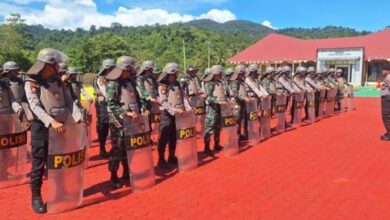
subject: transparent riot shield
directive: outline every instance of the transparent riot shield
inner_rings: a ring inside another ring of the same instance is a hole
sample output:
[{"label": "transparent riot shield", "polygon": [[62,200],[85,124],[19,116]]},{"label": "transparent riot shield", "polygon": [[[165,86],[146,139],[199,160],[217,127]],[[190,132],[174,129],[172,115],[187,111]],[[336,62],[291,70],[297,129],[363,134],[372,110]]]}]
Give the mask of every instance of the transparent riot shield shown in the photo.
[{"label": "transparent riot shield", "polygon": [[308,108],[307,111],[307,121],[310,123],[314,123],[315,121],[315,93],[314,91],[312,92],[308,92],[306,98],[307,96],[307,100],[306,100]]},{"label": "transparent riot shield", "polygon": [[235,104],[233,103],[229,103],[225,105],[221,105],[221,119],[222,123],[221,128],[222,126],[220,137],[221,137],[220,144],[225,147],[224,148],[225,154],[227,156],[232,156],[237,154],[238,152],[238,145],[237,124],[237,119],[235,113],[236,115]]},{"label": "transparent riot shield", "polygon": [[56,132],[53,128],[49,128],[49,147],[47,169],[48,167],[48,184],[47,188],[48,192],[48,196],[47,209],[49,213],[57,213],[74,209],[81,205],[83,197],[84,177],[86,150],[85,140],[87,133],[86,127],[82,123],[76,124],[72,119],[68,119],[68,121],[64,124],[65,132],[61,133]]},{"label": "transparent riot shield", "polygon": [[206,113],[205,100],[203,96],[198,95],[196,96],[190,97],[190,102],[193,107],[196,118],[196,129],[197,133],[203,135],[205,127],[205,119]]},{"label": "transparent riot shield", "polygon": [[124,125],[125,139],[128,163],[129,168],[130,184],[133,192],[142,191],[150,188],[155,185],[155,177],[153,159],[151,142],[149,122],[149,115],[139,115],[138,119],[132,119],[128,117],[124,117]]},{"label": "transparent riot shield", "polygon": [[178,159],[178,164],[179,172],[189,171],[196,168],[198,165],[197,147],[196,140],[196,132],[195,127],[196,123],[196,119],[195,115],[193,111],[187,111],[183,113],[175,115],[176,133],[177,140],[176,155]]},{"label": "transparent riot shield", "polygon": [[261,140],[263,140],[268,139],[271,135],[271,96],[266,97],[268,98],[263,98],[261,101],[261,109],[260,128],[260,136]]},{"label": "transparent riot shield", "polygon": [[293,117],[293,125],[300,125],[302,122],[302,118],[304,107],[304,92],[302,91],[299,93],[294,93],[293,97],[295,102],[294,101],[295,105],[291,107],[294,108],[294,115],[290,117]]},{"label": "transparent riot shield", "polygon": [[351,111],[355,110],[354,101],[353,86],[351,85],[349,85],[348,90],[348,111]]},{"label": "transparent riot shield", "polygon": [[247,113],[248,123],[248,141],[250,145],[254,145],[259,143],[260,142],[259,127],[260,127],[258,119],[258,103],[256,99],[252,99],[247,103],[246,104]]},{"label": "transparent riot shield", "polygon": [[336,89],[334,88],[332,88],[327,91],[327,95],[325,107],[325,111],[324,116],[329,116],[333,114],[334,113],[335,101]]},{"label": "transparent riot shield", "polygon": [[320,92],[319,104],[318,111],[318,117],[319,119],[323,118],[325,109],[325,103],[326,95],[326,91],[325,89],[321,89]]},{"label": "transparent riot shield", "polygon": [[341,112],[345,112],[347,109],[348,95],[349,91],[348,88],[343,88],[342,90],[341,88],[340,95],[340,110]]},{"label": "transparent riot shield", "polygon": [[8,115],[0,115],[0,183],[0,188],[4,188],[21,184],[27,182],[27,175],[29,170],[28,151],[27,138],[28,140],[27,131],[27,124],[20,122],[16,114],[12,114]]},{"label": "transparent riot shield", "polygon": [[276,97],[275,110],[275,114],[277,119],[276,132],[281,133],[285,131],[286,119],[286,109],[287,95],[283,93],[282,94],[278,94]]},{"label": "transparent riot shield", "polygon": [[158,134],[159,132],[159,125],[161,116],[159,103],[157,103],[151,102],[151,123],[152,129],[151,127],[152,134]]}]

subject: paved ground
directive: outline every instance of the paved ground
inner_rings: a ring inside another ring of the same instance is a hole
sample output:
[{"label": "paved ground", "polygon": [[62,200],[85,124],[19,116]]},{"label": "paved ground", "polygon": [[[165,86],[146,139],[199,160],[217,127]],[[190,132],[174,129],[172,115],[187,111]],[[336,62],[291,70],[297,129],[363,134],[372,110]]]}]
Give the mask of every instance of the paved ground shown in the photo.
[{"label": "paved ground", "polygon": [[200,154],[202,161],[199,168],[189,173],[179,174],[174,170],[170,172],[163,172],[157,169],[158,181],[156,186],[146,192],[132,193],[129,187],[114,191],[110,190],[106,162],[95,156],[97,152],[96,146],[90,151],[91,161],[87,170],[84,202],[80,209],[57,215],[36,215],[31,210],[28,184],[6,189],[0,191],[0,200],[1,204],[0,219],[159,219],[328,219],[390,219],[390,143],[378,141],[384,130],[380,120],[379,99],[373,98],[357,98],[357,111],[342,114],[321,121],[313,125],[300,128],[270,139],[256,146],[249,148],[243,147],[241,154],[228,159],[221,154],[214,160],[207,160]]}]

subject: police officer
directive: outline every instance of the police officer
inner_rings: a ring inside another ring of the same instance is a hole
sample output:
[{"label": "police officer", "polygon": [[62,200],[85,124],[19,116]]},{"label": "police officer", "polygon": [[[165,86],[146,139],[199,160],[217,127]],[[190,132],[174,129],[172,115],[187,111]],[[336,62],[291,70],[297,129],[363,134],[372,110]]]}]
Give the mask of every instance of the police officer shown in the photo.
[{"label": "police officer", "polygon": [[209,75],[211,70],[210,68],[206,68],[203,75],[202,75],[200,79],[201,79],[201,83],[202,89],[203,90],[205,95],[207,94],[206,88],[205,87],[205,83],[204,79]]},{"label": "police officer", "polygon": [[[164,169],[168,168],[168,164],[177,165],[177,157],[175,156],[176,146],[176,140],[177,142],[176,134],[175,115],[180,114],[187,110],[190,110],[191,108],[186,100],[184,96],[184,92],[177,78],[179,73],[179,65],[175,63],[168,63],[164,68],[161,75],[159,76],[158,81],[159,84],[158,89],[161,114],[160,129],[158,144],[158,167]],[[168,163],[165,159],[165,150],[168,143],[169,149]]]},{"label": "police officer", "polygon": [[[280,74],[279,77],[277,85],[277,89],[281,92],[289,94],[287,96],[286,106],[288,106],[289,100],[290,102],[291,97],[294,93],[298,93],[301,91],[293,88],[291,78],[290,80],[291,74],[291,67],[287,65],[285,66],[283,66]],[[291,122],[293,119],[293,109],[295,108],[291,108]],[[292,106],[294,106],[295,102],[293,98]]]},{"label": "police officer", "polygon": [[70,67],[67,72],[67,74],[69,78],[69,83],[72,89],[73,93],[77,98],[80,102],[81,100],[81,95],[83,95],[88,102],[92,103],[93,101],[93,100],[83,87],[82,83],[77,80],[77,77],[79,73],[76,67]]},{"label": "police officer", "polygon": [[[25,90],[30,109],[33,112],[34,118],[31,122],[31,126],[32,164],[32,169],[30,175],[30,184],[32,195],[32,207],[35,212],[40,213],[46,212],[46,205],[43,203],[41,195],[42,177],[44,173],[44,169],[47,162],[48,150],[48,143],[49,127],[52,127],[57,133],[64,133],[64,124],[69,114],[68,108],[72,108],[72,98],[69,91],[64,88],[57,74],[59,67],[59,63],[65,61],[66,57],[62,52],[51,48],[41,49],[38,55],[37,60],[27,73],[27,77],[25,84]],[[55,112],[51,111],[55,107]]]},{"label": "police officer", "polygon": [[93,83],[95,103],[96,115],[96,130],[98,135],[99,147],[99,155],[104,158],[108,158],[108,154],[105,146],[107,138],[109,131],[109,120],[107,108],[107,104],[108,98],[107,93],[107,89],[105,76],[115,67],[115,61],[112,59],[106,59],[102,61],[102,65],[98,73],[95,77]]},{"label": "police officer", "polygon": [[309,118],[308,117],[308,113],[306,109],[308,108],[309,103],[307,100],[307,94],[313,92],[313,89],[306,83],[305,79],[307,72],[307,68],[303,66],[298,66],[295,74],[293,77],[293,87],[295,90],[299,90],[304,92],[305,93],[304,96],[306,100],[305,111],[305,119]]},{"label": "police officer", "polygon": [[181,85],[184,92],[185,93],[185,97],[188,98],[189,102],[191,106],[194,106],[192,99],[193,97],[201,95],[202,97],[204,94],[204,92],[202,88],[202,84],[201,79],[197,76],[198,68],[190,65],[187,69],[185,77],[181,79]]},{"label": "police officer", "polygon": [[384,74],[384,79],[381,90],[381,98],[382,118],[386,131],[385,134],[381,136],[381,140],[386,141],[390,141],[390,64],[383,66],[382,71],[383,76]]},{"label": "police officer", "polygon": [[[3,72],[1,75],[1,80],[5,82],[6,84],[10,89],[9,91],[11,96],[14,101],[12,104],[14,111],[18,116],[19,120],[23,120],[26,116],[26,112],[29,112],[26,103],[27,102],[24,91],[24,84],[22,79],[18,77],[19,72],[19,68],[17,64],[13,61],[9,61],[3,64]],[[30,118],[31,120],[31,114],[29,114]]]},{"label": "police officer", "polygon": [[[245,66],[240,64],[241,65],[237,65],[230,79],[230,87],[231,101],[233,101],[236,105],[238,112],[237,116],[238,120],[237,122],[238,126],[238,130],[237,131],[239,139],[239,141],[243,141],[248,139],[248,121],[246,107],[246,103],[250,100],[246,89],[245,80],[246,67]],[[244,125],[244,134],[241,134],[242,126],[243,123]]]},{"label": "police officer", "polygon": [[[314,94],[315,98],[314,103],[315,101],[315,112],[318,112],[319,103],[320,99],[320,95],[321,91],[322,88],[320,84],[316,83],[315,79],[316,73],[316,72],[315,68],[311,66],[311,67],[308,68],[306,78],[305,76],[305,81],[308,86],[310,86],[315,93]],[[306,102],[305,109],[306,117],[308,114],[309,103],[307,102]]]},{"label": "police officer", "polygon": [[340,110],[344,111],[344,109],[341,109],[341,102],[344,98],[344,95],[343,90],[347,82],[345,78],[343,76],[343,71],[341,69],[337,69],[335,77],[335,81],[336,81],[338,87],[337,94],[338,99],[336,104],[337,106],[336,110]]},{"label": "police officer", "polygon": [[[157,82],[154,78],[153,76],[153,72],[155,68],[155,64],[154,61],[149,60],[144,62],[138,72],[136,82],[137,80],[137,88],[139,93],[142,100],[145,105],[145,107],[149,113],[152,111],[152,103],[154,104],[158,104],[158,98],[157,100],[158,95],[157,86],[158,88]],[[149,122],[150,128],[151,130],[152,121],[151,114],[149,114]]]},{"label": "police officer", "polygon": [[214,151],[218,152],[223,149],[220,145],[221,118],[221,105],[227,104],[227,100],[224,93],[224,89],[223,84],[221,80],[223,72],[223,69],[221,65],[214,65],[210,70],[210,74],[204,79],[205,83],[205,87],[207,92],[206,99],[206,119],[205,124],[206,126],[204,136],[204,153],[210,156],[214,156],[214,152],[210,148],[210,138],[213,133],[214,135]]},{"label": "police officer", "polygon": [[126,56],[122,56],[117,59],[116,66],[106,75],[107,83],[108,110],[109,114],[109,122],[111,137],[111,143],[112,147],[109,156],[109,161],[108,168],[111,174],[110,180],[113,188],[117,189],[123,186],[118,177],[117,172],[119,168],[119,164],[121,163],[123,168],[122,180],[127,181],[129,180],[129,173],[124,133],[123,118],[128,117],[136,119],[143,110],[144,106],[136,88],[136,83],[132,78],[137,74],[135,61],[132,57]]},{"label": "police officer", "polygon": [[246,71],[245,80],[246,87],[248,94],[249,97],[259,99],[267,97],[269,95],[267,92],[261,84],[258,79],[259,72],[259,68],[258,64],[253,64],[249,65]]},{"label": "police officer", "polygon": [[262,79],[262,85],[270,96],[271,96],[271,112],[273,112],[276,101],[277,92],[276,87],[276,83],[274,78],[276,73],[276,71],[274,67],[270,66],[268,67],[267,67]]}]

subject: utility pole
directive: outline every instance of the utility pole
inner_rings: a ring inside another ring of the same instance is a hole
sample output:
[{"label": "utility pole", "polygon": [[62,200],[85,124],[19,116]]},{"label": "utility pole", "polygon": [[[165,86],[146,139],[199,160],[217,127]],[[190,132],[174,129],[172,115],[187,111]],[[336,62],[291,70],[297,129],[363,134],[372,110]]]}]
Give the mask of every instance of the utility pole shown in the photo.
[{"label": "utility pole", "polygon": [[210,41],[207,41],[208,47],[208,68],[210,68],[211,64],[211,58],[210,45]]},{"label": "utility pole", "polygon": [[186,67],[186,50],[185,45],[185,41],[183,38],[183,56],[184,68],[184,72],[185,72],[187,68]]}]

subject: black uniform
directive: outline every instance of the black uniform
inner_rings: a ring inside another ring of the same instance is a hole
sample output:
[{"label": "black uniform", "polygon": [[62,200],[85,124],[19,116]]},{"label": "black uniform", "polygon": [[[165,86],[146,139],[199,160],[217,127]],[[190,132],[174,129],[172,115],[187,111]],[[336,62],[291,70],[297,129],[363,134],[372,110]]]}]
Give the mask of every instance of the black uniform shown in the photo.
[{"label": "black uniform", "polygon": [[[96,125],[96,130],[98,135],[98,139],[100,148],[100,155],[103,156],[107,156],[107,151],[106,153],[105,145],[109,131],[109,120],[107,108],[107,94],[100,90],[98,83],[99,76],[96,76],[93,82],[94,94],[95,98],[96,120],[97,118]],[[101,80],[105,81],[105,79],[101,77]],[[105,82],[102,86],[106,87]]]}]

